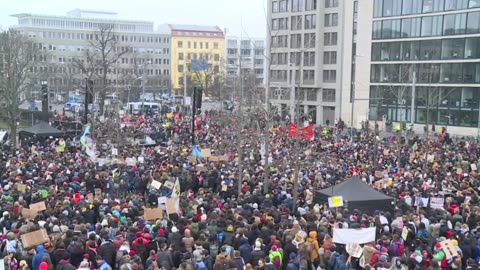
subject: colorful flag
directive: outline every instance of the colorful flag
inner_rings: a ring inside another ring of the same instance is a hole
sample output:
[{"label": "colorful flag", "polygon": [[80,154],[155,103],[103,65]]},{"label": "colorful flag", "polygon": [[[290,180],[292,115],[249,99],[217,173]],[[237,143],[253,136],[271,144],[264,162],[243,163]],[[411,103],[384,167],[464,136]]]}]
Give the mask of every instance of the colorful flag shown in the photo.
[{"label": "colorful flag", "polygon": [[193,145],[192,150],[192,155],[197,158],[203,158],[203,156],[200,149],[195,145]]},{"label": "colorful flag", "polygon": [[137,118],[138,122],[143,123],[145,120],[144,116],[142,115],[141,115]]},{"label": "colorful flag", "polygon": [[80,139],[80,141],[86,153],[94,163],[96,160],[95,145],[89,135],[91,126],[90,124],[86,124],[85,127],[83,134]]},{"label": "colorful flag", "polygon": [[173,116],[173,112],[170,112],[166,113],[166,118],[170,119],[173,118],[174,114]]},{"label": "colorful flag", "polygon": [[295,125],[296,124],[290,123],[288,134],[289,137],[295,137],[297,136],[303,139],[313,140],[313,124],[309,124],[308,126],[303,128],[299,128],[297,132],[297,126]]}]

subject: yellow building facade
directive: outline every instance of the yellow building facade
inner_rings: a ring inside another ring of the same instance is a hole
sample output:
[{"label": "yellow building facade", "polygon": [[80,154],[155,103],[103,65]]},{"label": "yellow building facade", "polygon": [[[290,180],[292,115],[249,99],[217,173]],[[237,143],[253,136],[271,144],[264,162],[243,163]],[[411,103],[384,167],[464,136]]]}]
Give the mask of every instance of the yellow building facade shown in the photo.
[{"label": "yellow building facade", "polygon": [[[179,95],[183,95],[184,87],[184,76],[186,72],[188,89],[194,86],[208,86],[204,94],[208,95],[214,92],[210,88],[221,83],[221,81],[224,77],[224,32],[217,26],[177,25],[169,24],[172,33],[171,44],[171,71],[172,93]],[[205,71],[199,71],[196,69],[191,69],[192,62],[194,62],[194,66],[198,66],[198,63],[205,63]],[[189,83],[197,85],[188,85]]]}]

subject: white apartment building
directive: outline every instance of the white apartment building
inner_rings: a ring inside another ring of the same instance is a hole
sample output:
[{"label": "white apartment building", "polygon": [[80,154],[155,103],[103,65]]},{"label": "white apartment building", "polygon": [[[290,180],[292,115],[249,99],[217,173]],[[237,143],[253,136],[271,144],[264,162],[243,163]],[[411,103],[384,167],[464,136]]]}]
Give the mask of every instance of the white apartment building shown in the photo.
[{"label": "white apartment building", "polygon": [[123,20],[117,18],[117,13],[112,12],[75,9],[64,16],[57,16],[25,13],[12,15],[18,19],[18,25],[10,27],[24,33],[33,39],[36,44],[45,54],[40,57],[38,65],[30,71],[32,72],[46,75],[41,81],[48,81],[50,94],[54,91],[57,101],[68,99],[69,92],[79,89],[84,89],[85,77],[73,64],[72,59],[85,59],[85,52],[91,49],[91,43],[95,41],[100,25],[104,24],[113,25],[114,36],[118,43],[116,50],[130,50],[120,58],[108,71],[108,92],[115,92],[125,98],[127,88],[138,88],[142,82],[145,86],[145,92],[158,94],[167,92],[171,89],[170,74],[170,66],[171,34],[166,31],[154,31],[154,23],[150,21]]},{"label": "white apartment building", "polygon": [[[242,86],[255,89],[264,93],[265,83],[266,67],[267,63],[265,39],[257,38],[246,38],[244,37],[226,36],[225,53],[225,67],[226,85],[229,92],[238,93],[239,88]],[[240,84],[239,79],[243,77],[244,85]],[[250,98],[257,98],[259,97],[254,95]],[[244,97],[249,99],[250,97]]]},{"label": "white apartment building", "polygon": [[356,53],[358,1],[324,0],[268,0],[268,24],[267,43],[269,64],[268,73],[267,90],[272,107],[276,107],[279,113],[287,116],[293,103],[290,99],[290,92],[294,75],[295,79],[296,95],[295,103],[300,107],[295,111],[302,115],[309,115],[317,125],[333,124],[336,119],[342,117],[346,124],[350,124],[348,117],[351,111],[351,105],[355,74],[355,68],[354,61]]}]

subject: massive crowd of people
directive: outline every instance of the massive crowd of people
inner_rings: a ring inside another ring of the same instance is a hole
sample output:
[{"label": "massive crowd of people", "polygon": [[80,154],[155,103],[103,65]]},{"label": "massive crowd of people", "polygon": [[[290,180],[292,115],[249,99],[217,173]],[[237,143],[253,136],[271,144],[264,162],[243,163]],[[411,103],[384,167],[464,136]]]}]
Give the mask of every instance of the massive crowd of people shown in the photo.
[{"label": "massive crowd of people", "polygon": [[[433,138],[411,135],[404,140],[393,134],[380,136],[375,132],[357,132],[352,141],[343,129],[343,120],[336,121],[334,126],[315,129],[313,140],[288,137],[280,117],[275,117],[268,122],[259,114],[241,118],[231,113],[212,111],[202,113],[194,122],[196,143],[200,149],[210,149],[212,156],[224,158],[192,158],[191,120],[187,116],[177,113],[131,118],[121,121],[106,118],[94,123],[91,136],[96,145],[97,159],[93,160],[78,143],[79,138],[32,138],[19,149],[10,149],[6,143],[0,153],[1,208],[0,227],[3,231],[0,249],[5,268],[42,270],[97,269],[106,270],[169,269],[237,269],[332,270],[357,269],[477,269],[480,258],[478,191],[479,185],[477,168],[480,151],[476,141],[468,138],[451,138],[445,133]],[[394,212],[372,211],[345,208],[331,209],[327,203],[315,200],[315,191],[340,183],[353,175],[358,175],[365,183],[395,198]],[[364,253],[358,258],[349,253],[345,246],[334,242],[332,238],[335,228],[376,228],[376,241],[361,244]],[[164,183],[178,181],[181,188],[179,212],[154,219],[144,219],[144,208],[160,207],[158,197],[171,196],[173,190]],[[41,229],[48,231],[49,241],[33,247],[25,247],[21,235]],[[155,145],[114,144],[115,138],[145,135],[156,141]],[[428,205],[415,206],[416,198],[443,197],[443,208],[434,208]],[[47,207],[34,217],[25,215],[23,209],[43,200]],[[457,251],[453,257],[445,249],[442,243],[449,238]],[[294,180],[299,180],[297,199],[294,190]],[[162,188],[152,187],[152,181],[163,183]],[[59,150],[59,142],[65,139],[65,149]],[[380,179],[375,176],[379,170],[385,175]]]}]

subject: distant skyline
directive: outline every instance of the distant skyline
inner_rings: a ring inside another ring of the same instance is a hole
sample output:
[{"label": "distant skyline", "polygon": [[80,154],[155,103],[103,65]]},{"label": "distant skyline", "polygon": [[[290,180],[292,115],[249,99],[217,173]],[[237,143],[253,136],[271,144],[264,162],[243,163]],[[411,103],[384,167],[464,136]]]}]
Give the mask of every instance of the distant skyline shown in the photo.
[{"label": "distant skyline", "polygon": [[67,12],[76,8],[82,9],[112,11],[118,13],[118,19],[145,20],[154,22],[156,31],[158,25],[167,23],[174,24],[189,24],[217,26],[223,29],[227,28],[227,35],[261,38],[266,38],[266,0],[243,0],[239,1],[229,0],[178,0],[174,1],[162,0],[138,0],[134,1],[108,0],[85,0],[78,2],[55,0],[19,0],[15,1],[3,1],[0,10],[0,29],[7,29],[11,26],[17,24],[17,18],[11,17],[12,14],[25,13],[43,14],[60,16],[64,16]]}]

